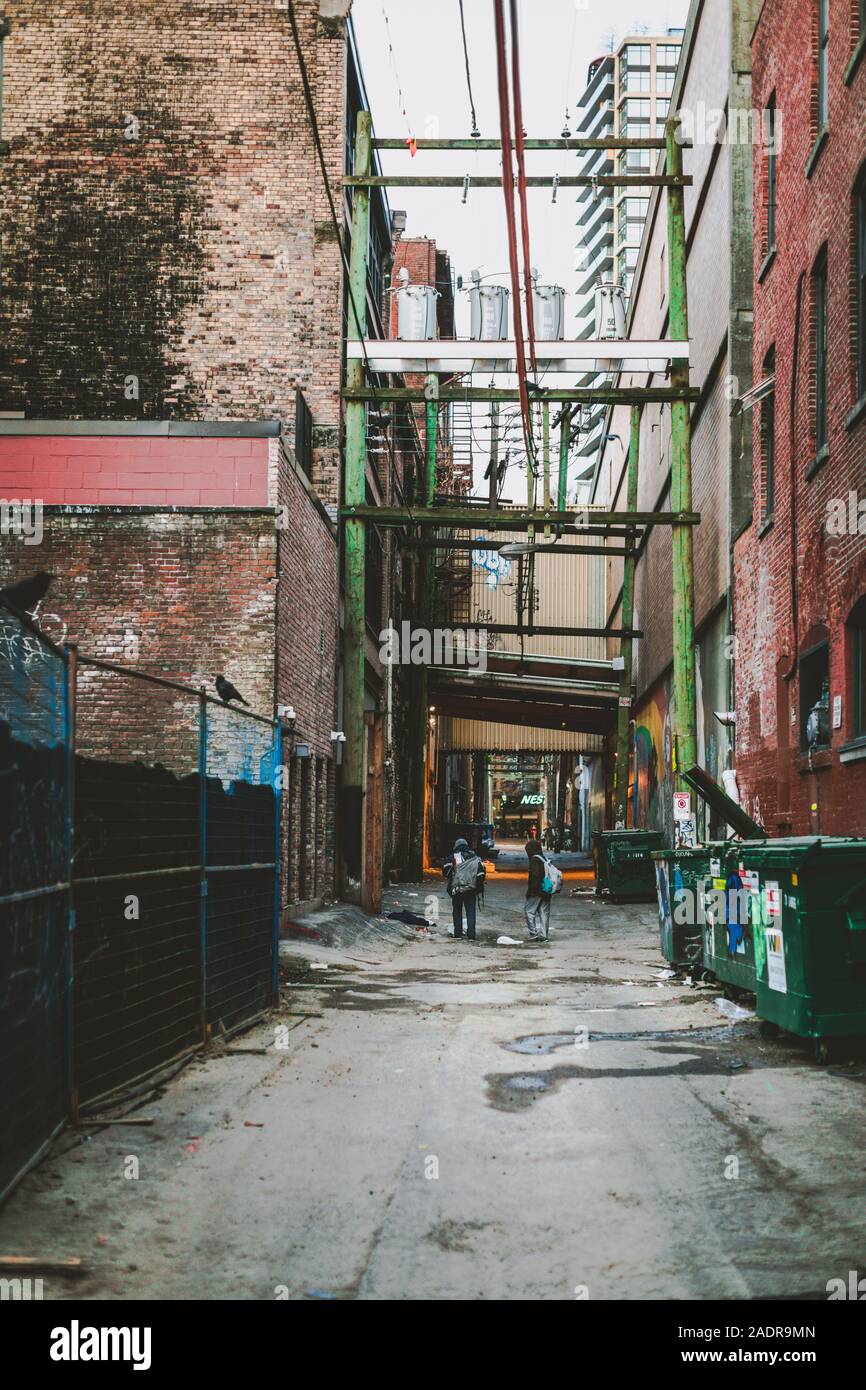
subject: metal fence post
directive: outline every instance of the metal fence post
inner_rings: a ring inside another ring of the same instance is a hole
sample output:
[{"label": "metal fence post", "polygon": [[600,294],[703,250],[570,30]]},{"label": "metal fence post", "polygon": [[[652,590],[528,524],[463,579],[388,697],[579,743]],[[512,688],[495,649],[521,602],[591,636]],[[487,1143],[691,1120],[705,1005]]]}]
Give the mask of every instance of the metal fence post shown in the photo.
[{"label": "metal fence post", "polygon": [[281,907],[282,814],[283,800],[282,775],[282,756],[283,734],[282,726],[278,721],[274,730],[274,754],[272,776],[272,783],[275,799],[274,811],[275,819],[274,842],[274,930],[273,953],[273,975],[272,979],[274,1008],[279,1006],[279,954]]},{"label": "metal fence post", "polygon": [[209,1043],[209,1027],[207,1021],[207,825],[206,798],[207,758],[207,702],[204,688],[199,693],[198,771],[199,777],[199,856],[200,878],[199,942],[200,958],[200,1010],[202,1043]]},{"label": "metal fence post", "polygon": [[78,652],[76,644],[65,644],[63,649],[64,661],[64,699],[63,718],[66,761],[66,823],[68,903],[65,970],[66,980],[65,1037],[68,1105],[70,1122],[75,1126],[79,1118],[79,1090],[77,1073],[75,1043],[76,1000],[75,951],[75,930],[76,920],[74,886],[75,840],[75,766]]}]

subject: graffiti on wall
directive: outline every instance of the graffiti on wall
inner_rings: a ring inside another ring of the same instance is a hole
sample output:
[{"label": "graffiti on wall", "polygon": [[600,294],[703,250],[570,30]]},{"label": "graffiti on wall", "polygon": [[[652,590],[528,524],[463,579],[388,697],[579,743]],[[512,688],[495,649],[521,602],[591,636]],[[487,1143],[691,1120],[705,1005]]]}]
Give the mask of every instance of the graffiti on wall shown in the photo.
[{"label": "graffiti on wall", "polygon": [[673,843],[673,762],[672,699],[670,681],[666,678],[637,710],[634,734],[632,805],[629,822],[640,828],[663,830],[668,843]]}]

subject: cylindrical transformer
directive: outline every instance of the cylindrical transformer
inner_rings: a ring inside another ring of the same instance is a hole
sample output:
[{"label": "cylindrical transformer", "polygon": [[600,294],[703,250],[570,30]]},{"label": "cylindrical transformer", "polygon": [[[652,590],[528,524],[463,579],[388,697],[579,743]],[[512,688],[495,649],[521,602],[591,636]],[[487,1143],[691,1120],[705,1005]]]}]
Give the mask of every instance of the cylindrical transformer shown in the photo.
[{"label": "cylindrical transformer", "polygon": [[402,340],[421,341],[431,341],[437,337],[437,325],[436,302],[439,293],[433,286],[409,284],[402,287],[396,291],[398,310],[398,338]]},{"label": "cylindrical transformer", "polygon": [[470,332],[472,341],[501,341],[507,339],[509,324],[509,293],[508,287],[475,283],[470,290]]},{"label": "cylindrical transformer", "polygon": [[537,341],[562,341],[564,337],[565,317],[565,291],[562,287],[554,285],[537,285],[533,286],[533,309],[535,337]]},{"label": "cylindrical transformer", "polygon": [[595,294],[595,337],[601,340],[622,340],[625,336],[625,304],[623,288],[613,283],[607,282],[598,284]]}]

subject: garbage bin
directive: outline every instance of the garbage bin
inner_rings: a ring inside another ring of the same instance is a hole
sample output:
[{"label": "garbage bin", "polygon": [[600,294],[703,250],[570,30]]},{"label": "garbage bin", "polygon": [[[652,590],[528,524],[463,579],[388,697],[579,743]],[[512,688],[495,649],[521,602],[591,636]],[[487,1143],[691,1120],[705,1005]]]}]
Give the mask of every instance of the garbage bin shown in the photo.
[{"label": "garbage bin", "polygon": [[612,901],[652,901],[655,894],[655,878],[651,852],[663,844],[663,832],[633,829],[595,832],[592,836],[596,876],[596,896],[606,892]]},{"label": "garbage bin", "polygon": [[674,967],[694,969],[704,964],[704,938],[703,921],[707,884],[711,876],[710,865],[711,856],[719,853],[720,846],[706,845],[701,847],[656,850],[651,855],[654,866],[659,914],[661,954]]},{"label": "garbage bin", "polygon": [[753,926],[751,910],[752,899],[745,886],[743,855],[744,845],[735,841],[728,841],[710,847],[707,876],[703,897],[703,968],[722,983],[732,988],[755,994],[756,984]]},{"label": "garbage bin", "polygon": [[821,1062],[829,1060],[836,1039],[866,1034],[866,839],[835,837],[786,837],[742,846],[745,885],[751,898],[756,976],[756,1009],[766,1031],[782,1029],[815,1041],[816,1058]]}]

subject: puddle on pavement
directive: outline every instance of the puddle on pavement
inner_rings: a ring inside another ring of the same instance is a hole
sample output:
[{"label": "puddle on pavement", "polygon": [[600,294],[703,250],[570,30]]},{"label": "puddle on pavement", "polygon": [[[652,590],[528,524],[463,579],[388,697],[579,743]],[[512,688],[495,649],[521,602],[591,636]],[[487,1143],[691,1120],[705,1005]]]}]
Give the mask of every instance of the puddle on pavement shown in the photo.
[{"label": "puddle on pavement", "polygon": [[730,1076],[730,1059],[711,1052],[696,1052],[695,1047],[668,1044],[663,1051],[674,1059],[670,1065],[651,1064],[646,1066],[601,1066],[597,1067],[563,1064],[542,1071],[518,1073],[491,1073],[486,1075],[488,1103],[494,1108],[506,1111],[522,1110],[531,1107],[537,1099],[555,1090],[567,1080],[596,1081],[607,1079],[643,1079],[694,1076]]},{"label": "puddle on pavement", "polygon": [[[618,1032],[589,1032],[589,1041],[610,1041],[614,1042],[633,1041],[650,1043],[654,1041],[705,1042],[733,1040],[735,1036],[730,1025],[720,1025],[703,1029]],[[559,1033],[526,1035],[501,1045],[506,1050],[520,1054],[547,1055],[559,1048],[575,1045],[575,1033]]]}]

